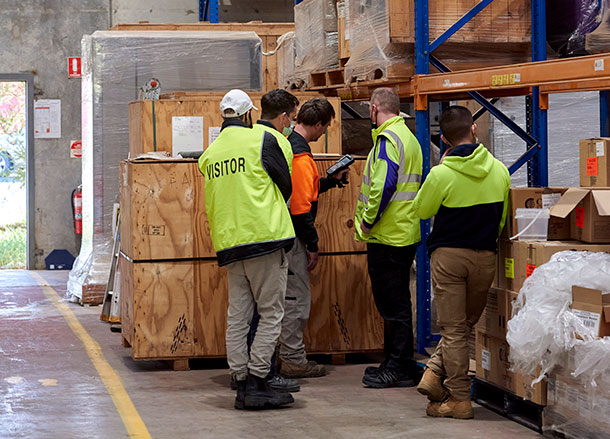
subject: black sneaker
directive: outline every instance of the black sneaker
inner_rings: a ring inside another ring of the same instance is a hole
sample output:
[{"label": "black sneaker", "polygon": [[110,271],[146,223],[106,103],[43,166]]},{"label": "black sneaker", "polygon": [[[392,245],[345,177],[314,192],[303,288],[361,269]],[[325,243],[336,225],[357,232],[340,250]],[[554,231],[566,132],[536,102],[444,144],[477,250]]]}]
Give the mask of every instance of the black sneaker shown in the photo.
[{"label": "black sneaker", "polygon": [[267,379],[248,374],[245,387],[245,391],[243,401],[239,399],[240,386],[243,382],[237,382],[238,388],[238,396],[235,401],[235,409],[277,409],[284,405],[293,403],[294,399],[290,393],[278,392],[272,389],[269,385]]},{"label": "black sneaker", "polygon": [[385,359],[379,366],[368,366],[365,370],[364,375],[370,375],[374,376],[378,374],[383,367],[384,367],[386,363]]},{"label": "black sneaker", "polygon": [[362,382],[366,387],[375,388],[404,387],[414,387],[416,384],[414,380],[407,374],[393,369],[381,368],[376,375],[364,375]]}]

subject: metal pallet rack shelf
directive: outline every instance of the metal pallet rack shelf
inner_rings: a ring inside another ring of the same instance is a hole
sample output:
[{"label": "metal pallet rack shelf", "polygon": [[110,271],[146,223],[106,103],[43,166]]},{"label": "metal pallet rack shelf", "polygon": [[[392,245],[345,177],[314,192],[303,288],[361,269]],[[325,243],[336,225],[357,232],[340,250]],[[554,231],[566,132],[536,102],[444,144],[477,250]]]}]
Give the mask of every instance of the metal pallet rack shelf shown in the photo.
[{"label": "metal pallet rack shelf", "polygon": [[[473,99],[482,106],[478,114],[487,111],[508,127],[527,144],[526,152],[509,168],[511,175],[527,163],[529,186],[543,187],[548,185],[548,140],[547,115],[549,94],[584,91],[600,91],[600,135],[610,137],[610,92],[604,90],[610,90],[610,54],[547,61],[546,44],[546,0],[531,0],[531,20],[532,62],[528,63],[456,72],[452,72],[432,53],[494,0],[482,0],[432,43],[429,38],[429,0],[414,0],[415,14],[415,76],[407,80],[382,81],[363,81],[343,87],[334,87],[325,92],[338,95],[344,102],[367,100],[375,87],[392,86],[403,99],[413,101],[416,113],[416,136],[421,145],[424,156],[424,179],[430,168],[430,122],[429,103],[463,99]],[[431,311],[430,268],[425,246],[421,244],[417,256],[417,350],[421,353],[441,337],[431,332]],[[527,109],[527,129],[521,128],[491,103],[488,99],[508,96],[525,96]],[[422,243],[426,240],[430,231],[430,222],[425,220],[422,224]],[[430,64],[442,73],[430,74]],[[317,91],[324,92],[323,87],[316,87]]]}]

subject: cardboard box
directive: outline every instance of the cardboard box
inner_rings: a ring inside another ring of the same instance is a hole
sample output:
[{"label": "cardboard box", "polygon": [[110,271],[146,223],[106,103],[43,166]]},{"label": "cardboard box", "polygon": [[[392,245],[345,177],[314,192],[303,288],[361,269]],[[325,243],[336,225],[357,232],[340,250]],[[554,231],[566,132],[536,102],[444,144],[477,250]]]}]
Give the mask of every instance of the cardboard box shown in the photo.
[{"label": "cardboard box", "polygon": [[504,338],[496,338],[477,331],[476,336],[476,357],[477,365],[476,376],[495,385],[511,392],[524,399],[526,399],[540,405],[546,405],[547,401],[547,385],[546,379],[532,387],[531,384],[535,377],[511,371],[511,364],[509,360],[509,356],[510,348]]},{"label": "cardboard box", "polygon": [[610,172],[610,162],[607,158],[608,148],[610,145],[610,138],[596,138],[580,140],[580,187],[605,187],[610,186],[610,182],[609,178]]},{"label": "cardboard box", "polygon": [[519,241],[499,240],[498,265],[498,279],[497,284],[499,288],[505,289],[518,292],[527,278],[532,274],[537,267],[549,261],[554,254],[563,251],[571,250],[578,251],[603,252],[610,252],[610,245],[588,244],[576,241],[555,241],[537,242]]},{"label": "cardboard box", "polygon": [[[564,187],[551,187],[547,188],[511,188],[509,196],[509,203],[506,223],[501,237],[510,238],[518,233],[518,225],[515,216],[517,208],[550,208],[556,204],[560,199],[562,194],[566,192],[568,188]],[[570,222],[569,218],[550,217],[548,229],[548,240],[561,240],[570,239]]]},{"label": "cardboard box", "polygon": [[581,188],[570,188],[551,209],[551,216],[555,217],[564,218],[570,217],[571,229],[571,238],[591,243],[606,243],[610,242],[610,188],[599,189]]},{"label": "cardboard box", "polygon": [[501,338],[505,338],[507,329],[507,297],[509,292],[507,290],[496,288],[490,288],[487,297],[487,304],[476,326],[476,330],[484,334],[494,337]]},{"label": "cardboard box", "polygon": [[610,336],[610,294],[603,294],[601,290],[592,289],[576,286],[572,286],[572,293],[573,299],[572,306],[572,310],[581,320],[585,327],[590,328],[596,336],[601,337]]}]

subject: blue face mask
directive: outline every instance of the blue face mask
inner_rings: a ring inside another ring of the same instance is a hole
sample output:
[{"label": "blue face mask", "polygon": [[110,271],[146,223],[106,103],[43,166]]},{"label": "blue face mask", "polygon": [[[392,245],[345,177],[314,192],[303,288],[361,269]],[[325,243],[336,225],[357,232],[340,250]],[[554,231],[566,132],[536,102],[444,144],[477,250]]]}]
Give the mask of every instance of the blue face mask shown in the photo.
[{"label": "blue face mask", "polygon": [[290,123],[290,127],[284,127],[282,132],[285,137],[289,137],[292,133],[294,129],[295,124],[294,121],[291,121]]}]

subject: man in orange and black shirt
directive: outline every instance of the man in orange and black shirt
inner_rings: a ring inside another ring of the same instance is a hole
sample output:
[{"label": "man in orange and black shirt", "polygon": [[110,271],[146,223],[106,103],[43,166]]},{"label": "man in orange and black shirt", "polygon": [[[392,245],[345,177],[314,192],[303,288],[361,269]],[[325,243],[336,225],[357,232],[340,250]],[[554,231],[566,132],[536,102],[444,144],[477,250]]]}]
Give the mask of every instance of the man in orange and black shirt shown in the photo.
[{"label": "man in orange and black shirt", "polygon": [[304,103],[297,116],[296,125],[288,139],[291,144],[293,155],[292,183],[293,189],[289,207],[297,239],[292,249],[287,255],[289,265],[288,270],[288,280],[285,301],[285,310],[280,338],[280,345],[281,375],[292,378],[323,376],[326,372],[324,366],[307,360],[303,340],[303,332],[309,316],[311,299],[309,279],[309,272],[315,268],[318,262],[318,235],[314,224],[317,211],[318,195],[330,189],[340,185],[340,181],[348,171],[347,168],[328,178],[320,178],[308,142],[318,140],[326,131],[335,116],[335,111],[327,99],[315,98]]}]

